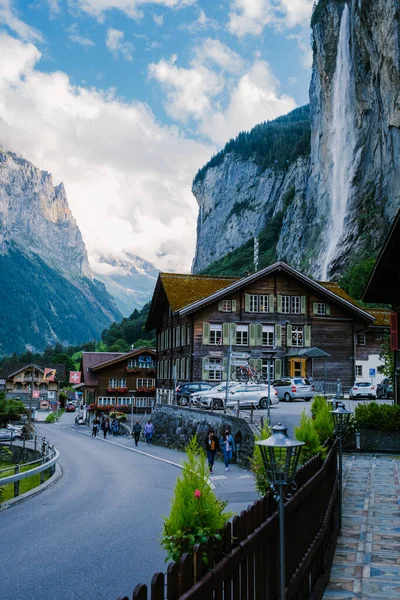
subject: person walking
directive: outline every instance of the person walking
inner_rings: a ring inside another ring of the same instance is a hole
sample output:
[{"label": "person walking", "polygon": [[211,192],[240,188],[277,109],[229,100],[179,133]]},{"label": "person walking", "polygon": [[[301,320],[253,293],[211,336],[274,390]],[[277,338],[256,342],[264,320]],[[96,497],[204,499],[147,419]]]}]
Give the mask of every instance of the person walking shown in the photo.
[{"label": "person walking", "polygon": [[224,455],[225,471],[229,471],[229,463],[233,456],[234,446],[234,442],[233,438],[228,429],[226,429],[220,441],[220,446],[222,450]]},{"label": "person walking", "polygon": [[146,440],[147,445],[151,445],[152,443],[152,439],[154,431],[154,426],[150,419],[149,418],[144,428],[144,432]]},{"label": "person walking", "polygon": [[119,420],[115,417],[112,422],[112,432],[113,436],[117,436],[119,431]]},{"label": "person walking", "polygon": [[142,429],[142,428],[138,419],[133,427],[132,431],[134,438],[135,442],[135,446],[138,446],[138,441],[139,443],[140,436]]},{"label": "person walking", "polygon": [[219,443],[216,437],[213,429],[209,429],[205,441],[205,446],[207,454],[208,463],[210,474],[214,473],[213,472],[213,467],[215,459],[216,454],[220,452]]},{"label": "person walking", "polygon": [[92,424],[92,437],[97,437],[98,427],[98,423],[97,419],[95,419]]}]

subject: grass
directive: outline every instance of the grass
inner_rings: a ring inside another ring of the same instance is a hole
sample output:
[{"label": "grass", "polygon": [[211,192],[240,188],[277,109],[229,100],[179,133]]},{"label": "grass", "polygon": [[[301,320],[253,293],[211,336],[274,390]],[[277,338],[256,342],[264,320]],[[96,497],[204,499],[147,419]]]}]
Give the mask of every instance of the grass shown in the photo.
[{"label": "grass", "polygon": [[[19,490],[19,495],[23,494],[40,485],[40,473],[39,473],[20,481]],[[0,503],[14,498],[14,484],[12,483],[2,486],[1,485],[2,493]],[[8,470],[0,472],[0,479],[14,474],[14,463],[0,463],[0,470],[5,469]],[[40,461],[27,465],[21,467],[21,472],[25,472],[40,465]],[[45,472],[45,481],[50,478],[50,473],[49,470]]]}]

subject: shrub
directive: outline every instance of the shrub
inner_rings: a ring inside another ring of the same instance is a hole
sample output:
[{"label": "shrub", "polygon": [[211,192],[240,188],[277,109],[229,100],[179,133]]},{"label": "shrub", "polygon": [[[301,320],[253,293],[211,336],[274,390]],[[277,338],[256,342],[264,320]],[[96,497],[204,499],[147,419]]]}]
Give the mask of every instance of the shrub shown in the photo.
[{"label": "shrub", "polygon": [[315,431],[316,429],[320,441],[323,445],[329,438],[333,436],[334,432],[334,422],[330,410],[331,410],[326,401],[324,397],[323,400],[319,405],[315,416],[314,423]]},{"label": "shrub", "polygon": [[[253,474],[255,481],[256,488],[259,494],[263,496],[266,494],[270,487],[265,471],[264,465],[262,459],[260,448],[256,443],[254,446],[253,456],[250,461],[250,468]],[[267,427],[263,427],[260,436],[255,436],[256,441],[267,439],[271,434],[271,430]]]},{"label": "shrub", "polygon": [[210,539],[214,540],[221,539],[219,531],[231,517],[233,513],[223,512],[228,502],[218,500],[209,484],[209,470],[207,465],[205,451],[198,446],[197,438],[193,437],[187,447],[187,461],[183,464],[182,476],[178,478],[175,486],[170,515],[164,519],[163,532],[161,542],[162,547],[167,551],[167,560],[179,561],[180,557],[186,552],[193,553],[196,544],[205,542]]},{"label": "shrub", "polygon": [[313,401],[311,405],[311,414],[313,419],[315,419],[316,415],[320,408],[323,403],[327,404],[326,403],[326,398],[323,396],[315,396]]},{"label": "shrub", "polygon": [[305,410],[303,410],[301,416],[299,426],[295,426],[295,436],[297,440],[305,442],[302,448],[300,458],[300,463],[303,464],[309,461],[314,456],[322,451],[322,447],[318,433],[316,429],[314,420],[308,416]]},{"label": "shrub", "polygon": [[359,404],[355,410],[355,417],[357,428],[360,429],[364,428],[385,431],[400,431],[400,405],[379,405],[374,402],[366,404]]},{"label": "shrub", "polygon": [[56,419],[56,412],[53,412],[46,417],[45,422],[48,423],[54,423]]}]

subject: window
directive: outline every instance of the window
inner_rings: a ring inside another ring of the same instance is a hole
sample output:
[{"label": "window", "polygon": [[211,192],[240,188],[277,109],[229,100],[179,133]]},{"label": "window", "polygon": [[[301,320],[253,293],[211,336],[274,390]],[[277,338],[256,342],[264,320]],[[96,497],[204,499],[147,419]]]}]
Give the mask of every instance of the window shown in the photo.
[{"label": "window", "polygon": [[258,295],[250,295],[250,300],[249,311],[252,312],[258,312]]},{"label": "window", "polygon": [[129,359],[127,365],[128,369],[138,368],[145,369],[154,369],[155,367],[155,363],[152,358],[151,356],[141,355],[138,356],[140,357],[133,359]]},{"label": "window", "polygon": [[136,397],[136,407],[140,407],[142,408],[147,406],[147,397]]},{"label": "window", "polygon": [[251,295],[253,294],[249,295],[249,312],[268,312],[268,295]]},{"label": "window", "polygon": [[263,325],[262,328],[262,345],[265,346],[269,346],[273,347],[274,345],[274,326],[272,325]]},{"label": "window", "polygon": [[236,328],[236,345],[248,345],[248,332],[249,326],[247,325],[243,325],[239,324]]},{"label": "window", "polygon": [[116,397],[99,397],[98,400],[98,404],[99,406],[103,406],[115,404]]},{"label": "window", "polygon": [[363,375],[363,370],[362,365],[356,365],[356,377],[362,377]]},{"label": "window", "polygon": [[[209,369],[209,381],[221,381],[222,379],[222,371],[220,367],[219,366],[220,365],[222,364],[222,360],[219,358],[210,358],[209,361],[210,368]],[[214,365],[218,365],[218,368],[213,368]]]},{"label": "window", "polygon": [[380,333],[376,333],[375,336],[375,341],[382,341],[383,339],[383,335]]},{"label": "window", "polygon": [[301,301],[300,296],[282,296],[282,313],[300,314],[301,310]]},{"label": "window", "polygon": [[316,303],[316,314],[319,315],[326,315],[326,304],[324,303]]},{"label": "window", "polygon": [[355,341],[356,345],[366,345],[366,334],[364,333],[359,333],[355,335],[357,336],[356,337]]},{"label": "window", "polygon": [[16,382],[18,383],[15,383],[14,388],[16,390],[22,390],[22,384],[20,382]]},{"label": "window", "polygon": [[292,326],[292,346],[303,346],[303,327],[301,326]]},{"label": "window", "polygon": [[40,390],[47,390],[48,388],[46,383],[41,383],[39,387]]},{"label": "window", "polygon": [[268,295],[260,295],[259,298],[259,312],[268,312],[269,308],[267,307],[269,306],[268,299]]},{"label": "window", "polygon": [[124,405],[124,406],[132,404],[131,403],[131,397],[121,397],[117,399],[117,404],[120,406]]},{"label": "window", "polygon": [[120,379],[113,378],[109,379],[109,388],[117,388],[126,387],[126,379],[122,378]]},{"label": "window", "polygon": [[138,378],[137,381],[137,388],[142,388],[147,389],[155,386],[155,381],[154,379],[146,378]]},{"label": "window", "polygon": [[222,306],[221,308],[223,312],[231,312],[232,310],[232,305],[231,300],[222,300]]},{"label": "window", "polygon": [[186,345],[186,325],[182,325],[181,328],[181,345],[184,346]]},{"label": "window", "polygon": [[210,345],[221,345],[222,343],[222,324],[210,324]]},{"label": "window", "polygon": [[270,364],[269,363],[270,372],[270,380],[271,384],[274,379],[274,360],[262,359],[262,375],[264,379],[265,377],[265,381],[268,381],[268,361]]}]

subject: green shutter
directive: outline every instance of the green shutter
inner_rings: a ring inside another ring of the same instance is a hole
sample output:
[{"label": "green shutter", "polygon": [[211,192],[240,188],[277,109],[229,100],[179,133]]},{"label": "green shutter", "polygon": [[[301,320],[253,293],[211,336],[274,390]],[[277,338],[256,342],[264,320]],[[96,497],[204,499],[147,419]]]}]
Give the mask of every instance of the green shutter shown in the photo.
[{"label": "green shutter", "polygon": [[274,311],[274,301],[275,299],[273,294],[269,295],[269,299],[268,312],[273,313]]},{"label": "green shutter", "polygon": [[255,368],[255,366],[256,360],[254,359],[249,359],[249,364],[251,368]]},{"label": "green shutter", "polygon": [[249,294],[245,294],[245,312],[250,312],[250,296]]},{"label": "green shutter", "polygon": [[261,324],[257,324],[256,327],[256,346],[262,346],[263,331],[263,327]]},{"label": "green shutter", "polygon": [[300,301],[301,299],[301,306],[300,310],[301,314],[305,314],[306,312],[306,296],[301,296]]},{"label": "green shutter", "polygon": [[306,347],[310,347],[311,345],[311,327],[307,325],[307,326],[304,327],[304,344]]},{"label": "green shutter", "polygon": [[209,377],[209,371],[205,369],[205,365],[209,363],[209,359],[207,357],[202,359],[202,380],[204,381],[208,381]]},{"label": "green shutter", "polygon": [[236,300],[232,300],[231,303],[232,312],[236,312]]},{"label": "green shutter", "polygon": [[209,345],[210,341],[210,325],[208,322],[204,322],[203,325],[203,339],[202,341],[203,345]]},{"label": "green shutter", "polygon": [[225,357],[222,362],[224,369],[221,374],[222,379],[224,382],[227,378],[227,371],[228,361]]},{"label": "green shutter", "polygon": [[326,309],[326,315],[328,315],[328,317],[331,313],[330,306],[330,304],[327,304],[325,305]]},{"label": "green shutter", "polygon": [[232,343],[233,345],[236,344],[236,325],[235,323],[231,323],[230,325],[231,335]]},{"label": "green shutter", "polygon": [[256,324],[250,324],[249,329],[249,345],[251,346],[255,346],[256,344]]},{"label": "green shutter", "polygon": [[287,347],[291,347],[292,345],[292,325],[288,324],[286,328],[286,345]]},{"label": "green shutter", "polygon": [[280,295],[278,295],[277,300],[277,311],[278,313],[282,313],[282,296]]},{"label": "green shutter", "polygon": [[261,360],[260,358],[255,360],[255,367],[257,371],[261,373],[262,369],[262,358]]},{"label": "green shutter", "polygon": [[280,347],[282,345],[282,341],[281,326],[277,324],[275,326],[275,345],[276,347]]},{"label": "green shutter", "polygon": [[229,344],[229,338],[230,324],[228,323],[223,323],[222,330],[223,335],[223,339],[222,341],[224,346],[228,346]]},{"label": "green shutter", "polygon": [[223,301],[219,301],[218,304],[218,311],[222,311],[223,309]]},{"label": "green shutter", "polygon": [[274,364],[274,378],[276,379],[280,379],[282,376],[282,360],[280,359],[275,359]]},{"label": "green shutter", "polygon": [[313,302],[313,314],[317,315],[318,313],[318,304],[317,302]]}]

